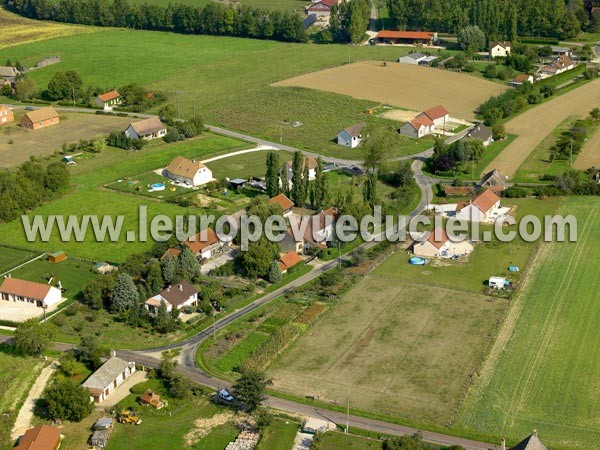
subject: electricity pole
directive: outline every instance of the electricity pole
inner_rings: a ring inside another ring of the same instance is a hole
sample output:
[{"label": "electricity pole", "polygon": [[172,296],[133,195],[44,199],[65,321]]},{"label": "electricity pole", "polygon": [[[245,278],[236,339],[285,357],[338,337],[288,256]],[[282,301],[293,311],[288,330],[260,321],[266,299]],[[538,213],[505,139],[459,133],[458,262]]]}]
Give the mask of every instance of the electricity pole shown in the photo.
[{"label": "electricity pole", "polygon": [[573,164],[573,140],[571,136],[570,141],[570,165],[572,168]]},{"label": "electricity pole", "polygon": [[346,423],[345,434],[348,434],[349,428],[349,409],[350,397],[351,391],[348,392],[347,404],[347,408]]}]

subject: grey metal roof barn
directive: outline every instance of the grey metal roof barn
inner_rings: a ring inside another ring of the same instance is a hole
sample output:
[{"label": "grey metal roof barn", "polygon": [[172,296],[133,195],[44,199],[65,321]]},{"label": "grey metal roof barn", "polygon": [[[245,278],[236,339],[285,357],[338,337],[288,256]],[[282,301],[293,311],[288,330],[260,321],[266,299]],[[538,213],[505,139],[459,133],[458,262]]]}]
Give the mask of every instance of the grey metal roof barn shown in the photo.
[{"label": "grey metal roof barn", "polygon": [[110,384],[129,367],[134,367],[134,363],[130,363],[115,356],[112,356],[95,372],[83,383],[82,387],[102,390],[103,389]]}]

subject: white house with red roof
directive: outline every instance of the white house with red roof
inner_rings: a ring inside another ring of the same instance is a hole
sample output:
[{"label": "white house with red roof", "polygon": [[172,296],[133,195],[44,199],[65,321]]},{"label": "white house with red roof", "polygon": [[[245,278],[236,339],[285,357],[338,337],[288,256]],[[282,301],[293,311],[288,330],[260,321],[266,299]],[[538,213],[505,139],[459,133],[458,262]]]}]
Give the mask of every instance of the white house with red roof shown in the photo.
[{"label": "white house with red roof", "polygon": [[62,294],[60,289],[50,285],[23,280],[10,277],[5,279],[0,287],[0,300],[16,302],[21,302],[32,306],[44,308],[57,304],[62,301]]},{"label": "white house with red roof", "polygon": [[313,14],[317,16],[317,17],[322,16],[330,16],[332,7],[340,3],[340,1],[336,0],[322,0],[317,2],[313,2],[306,10],[306,14]]},{"label": "white house with red roof", "polygon": [[104,110],[112,110],[112,107],[122,104],[122,97],[117,90],[112,90],[103,94],[99,94],[95,99],[96,106],[106,109]]},{"label": "white house with red roof", "polygon": [[475,222],[486,222],[491,220],[496,217],[498,212],[500,209],[500,197],[494,193],[491,189],[487,189],[476,196],[472,201],[468,202],[458,203],[456,211],[456,218]]},{"label": "white house with red roof", "polygon": [[425,232],[422,240],[418,241],[413,244],[413,254],[420,257],[429,258],[440,257],[443,252],[448,250],[451,242],[446,232],[441,226],[432,231]]},{"label": "white house with red roof", "polygon": [[436,106],[424,111],[418,115],[412,120],[404,124],[399,130],[400,134],[415,138],[420,138],[429,134],[433,133],[438,129],[443,130],[450,117],[448,112],[445,107],[441,105]]}]

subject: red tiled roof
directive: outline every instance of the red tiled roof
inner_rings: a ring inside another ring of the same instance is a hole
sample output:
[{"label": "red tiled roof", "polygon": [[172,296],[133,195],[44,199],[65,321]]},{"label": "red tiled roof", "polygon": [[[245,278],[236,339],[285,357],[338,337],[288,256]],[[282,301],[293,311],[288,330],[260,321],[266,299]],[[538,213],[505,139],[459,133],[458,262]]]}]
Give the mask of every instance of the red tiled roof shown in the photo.
[{"label": "red tiled roof", "polygon": [[411,127],[412,125],[415,130],[417,130],[423,126],[427,127],[433,125],[433,121],[427,116],[422,113],[416,117],[411,121],[410,120]]},{"label": "red tiled roof", "polygon": [[441,105],[438,105],[434,107],[424,111],[423,114],[427,115],[431,120],[442,118],[450,113],[445,109],[445,107]]},{"label": "red tiled roof", "polygon": [[169,248],[161,257],[161,260],[168,258],[176,257],[180,255],[182,250],[178,248],[172,247],[173,248]]},{"label": "red tiled roof", "polygon": [[6,278],[0,287],[0,292],[15,295],[21,296],[38,300],[44,300],[53,286],[14,278]]},{"label": "red tiled roof", "polygon": [[27,430],[20,440],[19,445],[12,450],[54,450],[58,448],[60,443],[60,433],[56,428],[46,425],[41,425]]},{"label": "red tiled roof", "polygon": [[429,242],[435,247],[439,250],[449,239],[447,233],[443,227],[438,227],[431,232],[427,240]]},{"label": "red tiled roof", "polygon": [[433,38],[434,33],[429,32],[409,31],[402,31],[384,30],[377,33],[377,38],[400,39],[416,39],[429,40]]},{"label": "red tiled roof", "polygon": [[120,97],[119,91],[113,90],[109,91],[109,92],[101,94],[99,97],[101,101],[106,102],[113,100]]},{"label": "red tiled roof", "polygon": [[287,271],[287,270],[301,262],[302,262],[302,258],[294,251],[290,251],[280,257],[279,266],[281,272]]},{"label": "red tiled roof", "polygon": [[474,205],[483,212],[487,212],[493,205],[497,203],[500,199],[492,190],[487,189],[478,195],[473,199],[472,204]]},{"label": "red tiled roof", "polygon": [[293,207],[295,205],[294,204],[288,197],[283,194],[278,194],[278,195],[270,199],[268,203],[271,204],[276,204],[280,205],[283,211],[285,211]]},{"label": "red tiled roof", "polygon": [[531,75],[525,74],[518,74],[514,79],[513,81],[516,83],[523,83],[528,81],[530,76]]},{"label": "red tiled roof", "polygon": [[214,230],[209,227],[206,232],[206,236],[204,240],[202,240],[202,236],[203,232],[199,233],[185,241],[184,243],[192,252],[196,253],[200,253],[206,248],[218,242],[219,238]]}]

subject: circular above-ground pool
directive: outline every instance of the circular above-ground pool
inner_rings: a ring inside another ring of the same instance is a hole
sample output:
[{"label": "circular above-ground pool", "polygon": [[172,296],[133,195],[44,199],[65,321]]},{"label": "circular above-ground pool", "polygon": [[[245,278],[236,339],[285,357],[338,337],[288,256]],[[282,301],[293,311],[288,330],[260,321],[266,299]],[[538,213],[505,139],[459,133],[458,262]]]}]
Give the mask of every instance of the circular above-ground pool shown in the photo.
[{"label": "circular above-ground pool", "polygon": [[418,257],[411,257],[409,260],[409,264],[414,265],[424,265],[426,264],[426,260],[424,258]]},{"label": "circular above-ground pool", "polygon": [[151,185],[151,189],[154,191],[161,191],[165,189],[165,184],[163,183],[155,183]]}]

